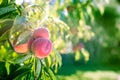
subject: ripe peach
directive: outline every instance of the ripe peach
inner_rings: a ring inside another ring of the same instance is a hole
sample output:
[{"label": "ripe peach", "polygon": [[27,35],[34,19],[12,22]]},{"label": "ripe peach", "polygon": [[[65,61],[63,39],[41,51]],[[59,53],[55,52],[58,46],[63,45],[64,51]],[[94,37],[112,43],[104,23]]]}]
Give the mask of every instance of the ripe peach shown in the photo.
[{"label": "ripe peach", "polygon": [[34,51],[35,56],[36,56],[41,59],[42,58],[43,58],[47,57],[50,53],[52,49],[52,42],[49,40],[45,38],[38,38],[34,40],[31,46],[33,53]]},{"label": "ripe peach", "polygon": [[13,47],[15,51],[15,52],[20,53],[27,53],[28,52],[32,42],[33,42],[33,39],[30,39],[29,41],[23,44],[15,45],[15,43],[14,41]]},{"label": "ripe peach", "polygon": [[77,45],[80,50],[83,48],[84,48],[84,44],[80,43]]},{"label": "ripe peach", "polygon": [[24,53],[28,52],[29,48],[28,50],[28,43],[24,43],[26,44],[22,44],[15,46],[14,45],[14,50],[18,53]]},{"label": "ripe peach", "polygon": [[76,46],[73,46],[73,51],[75,52],[79,50],[80,49]]},{"label": "ripe peach", "polygon": [[45,38],[49,39],[50,35],[49,30],[46,28],[39,28],[35,30],[33,34],[34,39],[35,38],[40,38],[38,37]]},{"label": "ripe peach", "polygon": [[82,49],[83,47],[84,49],[84,44],[80,43],[74,46],[73,47],[73,51],[75,52]]},{"label": "ripe peach", "polygon": [[78,33],[78,29],[77,28],[73,28],[72,30],[71,28],[71,33],[74,35]]}]

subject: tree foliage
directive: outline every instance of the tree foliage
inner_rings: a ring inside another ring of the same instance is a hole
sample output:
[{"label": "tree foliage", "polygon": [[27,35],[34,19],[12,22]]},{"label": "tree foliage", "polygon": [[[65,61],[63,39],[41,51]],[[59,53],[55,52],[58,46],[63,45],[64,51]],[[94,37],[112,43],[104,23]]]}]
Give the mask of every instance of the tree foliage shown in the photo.
[{"label": "tree foliage", "polygon": [[[27,79],[34,80],[56,80],[55,74],[57,73],[58,69],[62,64],[62,59],[60,53],[74,53],[75,60],[77,61],[81,59],[81,56],[83,56],[86,63],[90,58],[91,52],[95,52],[94,48],[92,48],[96,46],[92,46],[89,51],[89,49],[87,49],[89,45],[85,46],[91,41],[93,40],[93,44],[97,44],[94,42],[96,38],[96,37],[93,25],[95,22],[97,15],[95,17],[95,13],[98,9],[98,11],[100,15],[104,14],[104,5],[109,1],[105,0],[106,1],[98,0],[47,0],[35,0],[33,3],[32,0],[28,2],[25,0],[21,0],[21,4],[16,2],[20,0],[0,0],[0,66],[0,79],[3,80],[11,79],[12,80],[23,80]],[[50,40],[51,39],[53,43],[53,49],[50,55],[50,56],[47,57],[43,59],[38,59],[40,58],[35,57],[31,51],[28,52],[28,54],[19,54],[14,51],[12,44],[17,38],[17,44],[26,43],[30,38],[31,33],[37,28],[40,26],[41,27],[46,27],[50,30],[51,36]]]}]

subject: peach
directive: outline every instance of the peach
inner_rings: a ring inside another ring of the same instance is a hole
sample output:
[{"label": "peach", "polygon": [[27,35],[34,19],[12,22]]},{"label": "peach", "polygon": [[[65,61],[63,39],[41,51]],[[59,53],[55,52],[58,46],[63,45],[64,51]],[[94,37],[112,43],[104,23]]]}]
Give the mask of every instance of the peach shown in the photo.
[{"label": "peach", "polygon": [[73,28],[72,30],[71,28],[71,33],[74,35],[78,33],[78,29],[77,28]]},{"label": "peach", "polygon": [[42,58],[43,58],[47,57],[50,53],[52,49],[52,42],[49,40],[45,38],[38,38],[34,40],[31,46],[32,50],[35,55],[36,56],[41,59]]},{"label": "peach", "polygon": [[33,41],[33,39],[30,39],[29,41],[23,44],[15,45],[15,43],[14,41],[13,47],[15,51],[15,52],[20,53],[27,53],[28,52],[31,45]]},{"label": "peach", "polygon": [[75,52],[79,50],[78,46],[73,46],[73,51]]},{"label": "peach", "polygon": [[84,44],[80,43],[76,46],[81,50],[83,47],[84,49]]},{"label": "peach", "polygon": [[74,46],[73,47],[73,51],[75,52],[84,48],[84,44],[80,43]]},{"label": "peach", "polygon": [[39,38],[40,37],[49,39],[50,35],[49,30],[46,28],[39,28],[35,30],[33,34],[34,39],[35,38]]},{"label": "peach", "polygon": [[26,44],[22,44],[15,46],[14,47],[15,52],[20,53],[24,53],[28,52],[29,48],[28,50],[28,43],[24,43]]}]

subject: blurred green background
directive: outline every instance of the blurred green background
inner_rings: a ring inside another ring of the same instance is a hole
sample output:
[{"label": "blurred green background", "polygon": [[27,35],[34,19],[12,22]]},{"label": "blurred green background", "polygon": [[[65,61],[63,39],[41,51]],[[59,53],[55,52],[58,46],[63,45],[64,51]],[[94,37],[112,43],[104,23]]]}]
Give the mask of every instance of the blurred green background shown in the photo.
[{"label": "blurred green background", "polygon": [[[83,44],[85,49],[89,52],[89,59],[86,63],[85,57],[81,52],[80,50],[77,52],[76,51],[72,53],[64,54],[62,54],[62,60],[63,64],[61,68],[59,69],[58,74],[58,78],[61,80],[120,80],[120,0],[93,0],[94,4],[89,3],[84,6],[80,7],[82,5],[82,1],[90,1],[88,0],[69,0],[72,2],[69,2],[63,6],[67,6],[67,12],[68,10],[67,17],[65,12],[63,13],[61,12],[66,10],[65,9],[63,10],[58,11],[61,19],[64,21],[73,29],[76,27],[78,30],[78,32],[73,35],[72,41],[74,44],[75,46],[77,43],[81,43]],[[85,28],[85,31],[83,31],[82,37],[79,35],[79,31],[82,31],[79,27],[83,27],[83,26],[88,28]],[[79,57],[81,58],[76,60],[76,57],[74,56],[81,56]],[[94,33],[93,37],[91,37],[91,33],[93,32]],[[80,55],[77,55],[77,53],[79,52]],[[63,0],[64,2],[66,1],[64,0]],[[87,13],[86,11],[87,9]],[[80,22],[81,20],[81,24]]]}]

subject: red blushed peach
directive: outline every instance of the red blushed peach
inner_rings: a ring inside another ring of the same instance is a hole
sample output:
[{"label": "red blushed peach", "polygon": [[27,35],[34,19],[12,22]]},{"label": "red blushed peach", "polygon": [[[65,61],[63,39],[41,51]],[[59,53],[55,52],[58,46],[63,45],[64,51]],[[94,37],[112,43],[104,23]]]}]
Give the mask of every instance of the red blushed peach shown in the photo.
[{"label": "red blushed peach", "polygon": [[75,52],[79,50],[80,49],[76,46],[73,46],[73,51]]},{"label": "red blushed peach", "polygon": [[84,44],[80,43],[76,46],[81,50],[83,47],[84,49]]},{"label": "red blushed peach", "polygon": [[28,50],[28,43],[24,43],[26,44],[22,44],[15,46],[14,47],[15,52],[20,53],[24,53],[28,52],[29,48]]},{"label": "red blushed peach", "polygon": [[71,33],[74,35],[78,33],[78,29],[77,28],[73,28],[72,30],[71,28]]},{"label": "red blushed peach", "polygon": [[74,46],[73,47],[73,51],[75,52],[82,49],[83,47],[84,49],[84,44],[80,43]]},{"label": "red blushed peach", "polygon": [[41,59],[42,58],[43,58],[47,57],[50,53],[52,49],[52,42],[49,40],[45,38],[38,38],[34,40],[31,46],[33,53],[34,51],[35,56],[36,56]]},{"label": "red blushed peach", "polygon": [[39,28],[35,30],[33,34],[34,39],[35,38],[39,38],[40,37],[49,39],[50,38],[50,34],[48,29],[46,28]]},{"label": "red blushed peach", "polygon": [[30,39],[27,43],[16,45],[15,46],[15,42],[13,45],[15,52],[20,53],[27,53],[28,52],[31,45],[33,41],[33,39]]}]

